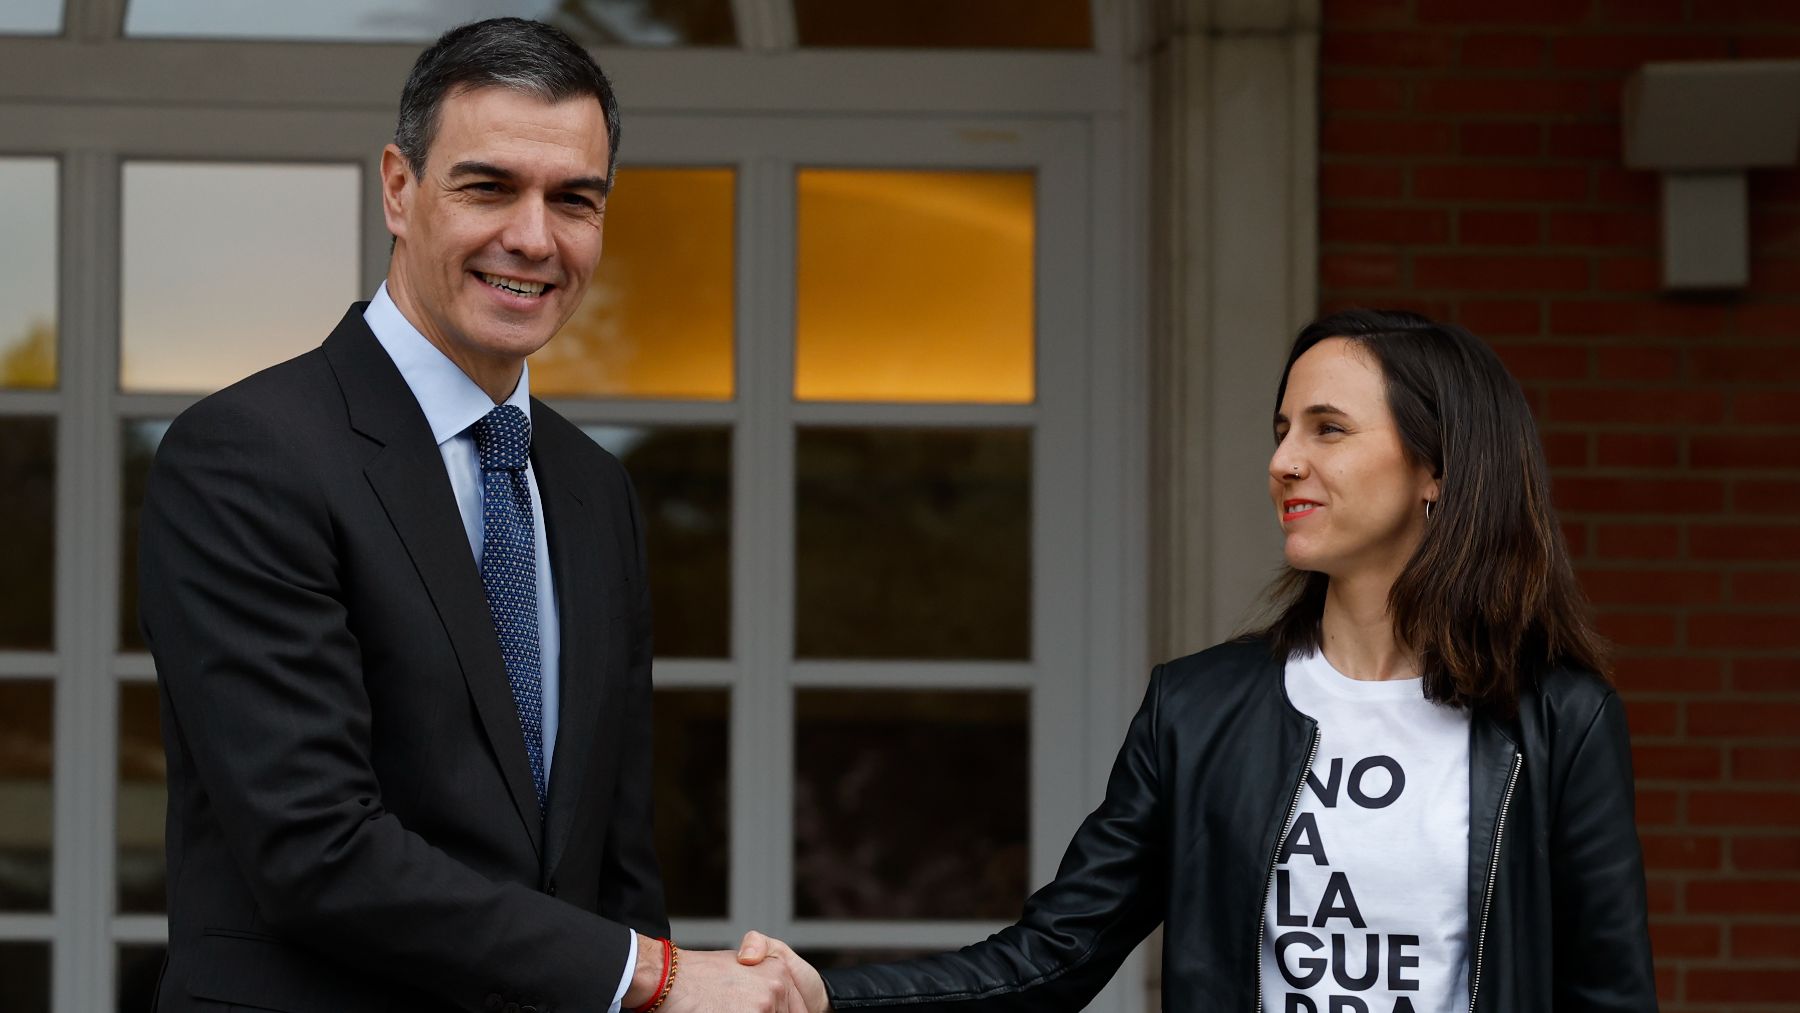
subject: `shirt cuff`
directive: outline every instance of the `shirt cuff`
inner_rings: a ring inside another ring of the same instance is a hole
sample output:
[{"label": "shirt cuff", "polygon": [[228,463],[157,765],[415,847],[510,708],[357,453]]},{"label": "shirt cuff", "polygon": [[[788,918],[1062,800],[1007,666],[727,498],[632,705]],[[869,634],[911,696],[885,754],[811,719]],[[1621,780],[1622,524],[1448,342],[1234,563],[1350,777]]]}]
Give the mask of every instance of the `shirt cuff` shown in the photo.
[{"label": "shirt cuff", "polygon": [[610,1007],[608,1013],[622,1013],[622,1001],[630,986],[633,977],[638,956],[638,932],[627,929],[629,937],[628,953],[623,974]]}]

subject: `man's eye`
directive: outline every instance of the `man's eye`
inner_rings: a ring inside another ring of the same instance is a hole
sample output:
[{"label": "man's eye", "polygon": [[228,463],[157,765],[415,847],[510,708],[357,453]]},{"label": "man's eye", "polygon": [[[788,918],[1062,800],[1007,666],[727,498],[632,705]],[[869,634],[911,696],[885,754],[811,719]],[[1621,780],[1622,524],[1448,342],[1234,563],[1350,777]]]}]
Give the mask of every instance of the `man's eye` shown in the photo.
[{"label": "man's eye", "polygon": [[496,193],[500,192],[500,184],[489,181],[487,182],[478,182],[469,184],[465,189],[480,193]]},{"label": "man's eye", "polygon": [[563,202],[575,207],[587,209],[595,207],[593,202],[587,198],[578,194],[567,194],[562,197]]}]

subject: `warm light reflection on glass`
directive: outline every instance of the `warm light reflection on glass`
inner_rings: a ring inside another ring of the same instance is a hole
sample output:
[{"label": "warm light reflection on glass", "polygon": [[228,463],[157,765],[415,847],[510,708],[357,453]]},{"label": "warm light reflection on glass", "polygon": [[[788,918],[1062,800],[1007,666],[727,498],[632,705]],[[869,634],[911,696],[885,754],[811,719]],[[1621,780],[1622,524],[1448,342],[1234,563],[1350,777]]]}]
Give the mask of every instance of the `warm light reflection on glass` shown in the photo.
[{"label": "warm light reflection on glass", "polygon": [[121,389],[136,392],[209,392],[319,345],[358,295],[360,172],[355,165],[128,163],[123,170]]},{"label": "warm light reflection on glass", "polygon": [[57,233],[57,162],[49,158],[0,158],[0,267],[0,388],[50,388],[56,386]]},{"label": "warm light reflection on glass", "polygon": [[532,358],[532,393],[542,396],[609,396],[728,400],[733,396],[734,241],[735,171],[727,168],[622,168],[607,206],[603,256],[582,304],[557,336]]},{"label": "warm light reflection on glass", "polygon": [[453,27],[482,18],[512,16],[544,21],[561,27],[584,45],[674,46],[681,45],[733,45],[737,38],[729,0],[309,0],[305,3],[247,3],[242,0],[131,0],[125,19],[126,36],[281,39],[375,42],[427,42]]},{"label": "warm light reflection on glass", "polygon": [[798,286],[795,396],[803,400],[1028,403],[1034,399],[1034,177],[1025,172],[940,172],[807,169],[798,173]]}]

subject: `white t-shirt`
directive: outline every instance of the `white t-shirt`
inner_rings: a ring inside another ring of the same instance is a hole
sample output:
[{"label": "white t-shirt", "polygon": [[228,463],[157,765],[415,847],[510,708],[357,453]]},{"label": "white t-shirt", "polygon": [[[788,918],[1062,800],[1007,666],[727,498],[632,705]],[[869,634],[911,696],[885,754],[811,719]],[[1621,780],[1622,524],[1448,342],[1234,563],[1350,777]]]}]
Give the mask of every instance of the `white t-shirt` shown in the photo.
[{"label": "white t-shirt", "polygon": [[1420,680],[1358,681],[1339,673],[1319,654],[1290,659],[1284,676],[1291,703],[1318,722],[1321,741],[1266,897],[1262,954],[1262,1000],[1266,1013],[1461,1013],[1467,1008],[1470,937],[1468,904],[1469,722],[1467,711],[1426,701]]}]

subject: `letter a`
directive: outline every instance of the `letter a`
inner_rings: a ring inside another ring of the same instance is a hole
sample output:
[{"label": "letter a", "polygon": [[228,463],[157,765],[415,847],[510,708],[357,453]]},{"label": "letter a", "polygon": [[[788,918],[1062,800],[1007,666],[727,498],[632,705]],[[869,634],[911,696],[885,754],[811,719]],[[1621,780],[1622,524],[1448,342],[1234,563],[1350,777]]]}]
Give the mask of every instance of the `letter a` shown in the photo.
[{"label": "letter a", "polygon": [[1315,815],[1309,812],[1303,812],[1298,816],[1290,833],[1280,863],[1285,864],[1296,854],[1310,855],[1317,866],[1327,866],[1329,862],[1319,836]]},{"label": "letter a", "polygon": [[1366,923],[1361,915],[1345,874],[1341,872],[1333,872],[1313,922],[1313,927],[1324,927],[1330,919],[1341,917],[1348,919],[1356,929],[1366,929]]}]

